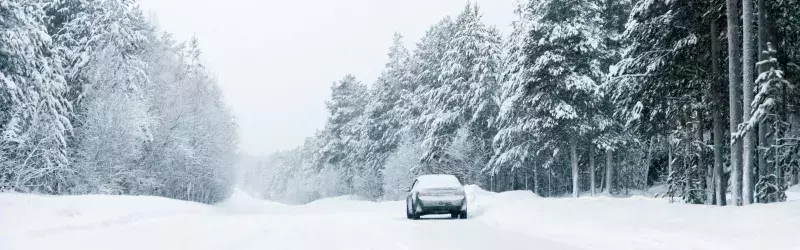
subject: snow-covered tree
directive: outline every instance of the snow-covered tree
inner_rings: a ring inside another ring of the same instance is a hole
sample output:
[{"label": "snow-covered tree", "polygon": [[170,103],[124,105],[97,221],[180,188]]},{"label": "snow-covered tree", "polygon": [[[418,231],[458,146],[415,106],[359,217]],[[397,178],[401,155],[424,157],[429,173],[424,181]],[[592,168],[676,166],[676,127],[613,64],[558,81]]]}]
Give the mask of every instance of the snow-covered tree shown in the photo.
[{"label": "snow-covered tree", "polygon": [[419,160],[422,155],[422,150],[419,144],[412,141],[401,142],[396,151],[386,160],[385,167],[383,171],[383,188],[385,193],[384,198],[393,200],[398,199],[403,199],[407,193],[405,190],[410,187],[414,179],[414,171],[420,168],[420,162]]},{"label": "snow-covered tree", "polygon": [[[635,4],[622,38],[625,43],[623,58],[615,67],[611,80],[606,88],[610,94],[612,103],[617,106],[616,117],[622,120],[627,128],[634,132],[639,141],[654,143],[657,139],[668,146],[669,159],[678,161],[667,161],[667,184],[683,197],[696,196],[699,192],[687,193],[683,191],[709,189],[703,196],[711,190],[704,173],[711,174],[712,164],[708,164],[705,134],[706,113],[720,112],[719,96],[708,90],[720,77],[704,72],[715,72],[708,61],[720,60],[711,56],[709,46],[716,37],[709,34],[709,22],[715,23],[716,12],[706,16],[706,10],[713,9],[714,1],[689,4],[685,2],[640,1]],[[715,102],[711,110],[706,110],[711,101]],[[703,203],[707,198],[691,199]],[[688,27],[684,29],[668,28],[675,26]],[[723,136],[716,132],[716,137]]]},{"label": "snow-covered tree", "polygon": [[0,189],[9,189],[21,191],[35,191],[53,193],[63,192],[67,187],[68,177],[71,173],[68,155],[67,140],[72,128],[69,118],[71,107],[70,102],[62,95],[68,90],[60,67],[62,58],[55,56],[56,52],[52,39],[48,34],[44,25],[44,11],[40,2],[36,1],[4,0],[0,2],[0,173]]},{"label": "snow-covered tree", "polygon": [[426,109],[422,112],[421,121],[426,132],[422,144],[425,149],[423,160],[429,173],[439,173],[457,166],[463,166],[468,163],[457,161],[448,151],[455,139],[459,129],[466,128],[470,137],[481,138],[485,149],[483,155],[472,156],[489,160],[490,146],[489,139],[493,137],[494,132],[490,122],[495,115],[497,103],[495,97],[500,50],[500,39],[496,31],[481,22],[478,7],[468,4],[462,12],[454,21],[450,29],[452,37],[444,44],[445,50],[441,57],[438,76],[434,84],[422,95],[427,101]]},{"label": "snow-covered tree", "polygon": [[[278,166],[262,173],[275,189],[269,197],[298,198],[295,202],[305,202],[314,197],[354,194],[371,199],[399,199],[413,176],[430,173],[457,174],[463,181],[498,191],[532,188],[539,195],[556,196],[588,190],[616,194],[663,184],[667,191],[662,194],[686,203],[727,204],[728,190],[733,191],[737,204],[743,188],[735,182],[730,188],[726,180],[745,182],[738,169],[742,166],[740,138],[748,131],[758,131],[758,140],[748,144],[758,149],[758,158],[749,165],[758,170],[754,192],[758,202],[781,201],[784,188],[800,179],[800,155],[794,142],[800,138],[800,118],[793,83],[800,80],[800,21],[793,15],[799,7],[797,0],[758,1],[759,51],[765,51],[768,43],[775,45],[768,54],[761,54],[753,102],[741,104],[741,68],[739,56],[742,52],[737,1],[712,0],[640,1],[541,0],[518,3],[511,32],[503,42],[496,30],[482,23],[479,8],[469,3],[458,16],[444,18],[432,25],[410,53],[403,48],[400,36],[395,36],[384,71],[370,90],[363,86],[335,89],[328,106],[331,115],[324,129],[313,137],[317,146],[302,145],[299,150],[311,163],[293,160],[298,151],[280,152],[261,165]],[[753,116],[741,123],[743,109],[737,105],[750,105]],[[729,70],[723,70],[723,62],[728,61]],[[730,42],[726,53],[723,38]]]},{"label": "snow-covered tree", "polygon": [[361,134],[357,142],[355,154],[350,156],[362,167],[359,181],[363,187],[356,190],[370,190],[368,195],[372,198],[381,197],[380,187],[374,187],[381,184],[381,172],[385,162],[391,153],[395,151],[400,139],[400,130],[404,123],[402,110],[401,95],[402,88],[410,82],[409,53],[403,45],[403,37],[399,34],[395,34],[393,42],[389,50],[387,62],[381,75],[377,80],[370,92],[372,98],[365,110],[357,128]]},{"label": "snow-covered tree", "polygon": [[[145,47],[155,45],[155,35],[152,27],[130,1],[99,1],[64,0],[51,2],[48,6],[50,18],[49,28],[62,49],[60,53],[66,58],[64,65],[70,91],[67,96],[73,104],[74,112],[71,119],[76,128],[74,136],[70,138],[74,166],[78,174],[85,177],[76,180],[74,193],[97,192],[121,194],[148,192],[134,186],[153,186],[157,181],[152,174],[142,170],[139,162],[143,154],[144,142],[152,138],[149,129],[153,122],[148,111],[150,107],[141,88],[148,80],[148,75],[143,74],[147,65],[144,58],[146,54]],[[137,185],[132,183],[149,183],[146,185]]]},{"label": "snow-covered tree", "polygon": [[358,173],[357,169],[352,165],[358,164],[352,161],[353,156],[357,149],[361,134],[357,129],[368,101],[367,87],[351,75],[346,75],[344,78],[334,83],[331,88],[331,100],[325,103],[330,115],[327,122],[322,137],[324,147],[321,148],[320,155],[323,166],[330,167],[344,175],[342,181],[349,187],[353,188],[353,179]]},{"label": "snow-covered tree", "polygon": [[[530,12],[531,22],[524,48],[526,70],[524,80],[507,85],[506,98],[502,114],[509,114],[513,117],[502,117],[505,128],[532,135],[532,147],[541,152],[546,152],[539,162],[546,163],[553,162],[560,151],[569,151],[571,155],[573,194],[577,197],[578,187],[578,163],[576,146],[579,138],[588,134],[592,129],[592,121],[597,101],[597,89],[603,79],[604,73],[600,67],[605,45],[603,41],[601,10],[595,1],[534,1],[525,9]],[[527,146],[518,144],[507,148]]]},{"label": "snow-covered tree", "polygon": [[237,142],[235,121],[225,104],[216,80],[200,62],[200,51],[196,39],[180,46],[166,35],[159,37],[154,27],[132,0],[63,0],[43,1],[1,0],[0,9],[0,189],[59,194],[98,193],[152,195],[211,203],[224,199],[233,185],[233,166]]}]

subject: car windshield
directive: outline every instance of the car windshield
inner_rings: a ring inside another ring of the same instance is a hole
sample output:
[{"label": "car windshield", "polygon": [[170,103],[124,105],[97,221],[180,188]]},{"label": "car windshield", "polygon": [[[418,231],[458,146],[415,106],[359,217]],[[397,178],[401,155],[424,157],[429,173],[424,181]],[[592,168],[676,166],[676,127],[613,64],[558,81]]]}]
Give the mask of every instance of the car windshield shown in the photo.
[{"label": "car windshield", "polygon": [[462,186],[460,182],[455,176],[451,175],[427,175],[418,177],[417,182],[415,188],[419,189],[438,188],[458,188]]}]

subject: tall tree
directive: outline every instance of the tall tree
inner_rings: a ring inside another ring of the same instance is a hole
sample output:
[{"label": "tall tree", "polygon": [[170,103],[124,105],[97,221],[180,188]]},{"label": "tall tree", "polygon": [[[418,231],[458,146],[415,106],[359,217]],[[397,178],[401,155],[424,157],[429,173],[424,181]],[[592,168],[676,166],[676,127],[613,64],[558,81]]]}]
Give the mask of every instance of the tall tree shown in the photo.
[{"label": "tall tree", "polygon": [[417,45],[414,51],[410,62],[411,74],[411,82],[403,88],[401,98],[403,104],[404,110],[403,118],[410,122],[403,128],[403,132],[420,140],[424,133],[424,125],[431,118],[422,116],[430,104],[431,99],[428,95],[432,89],[436,88],[442,84],[439,77],[444,56],[448,42],[453,37],[453,20],[448,16],[438,22],[430,27]]},{"label": "tall tree", "polygon": [[724,99],[722,73],[720,62],[721,58],[720,53],[721,52],[719,24],[719,14],[713,14],[709,22],[710,29],[711,57],[710,57],[712,68],[712,85],[708,90],[713,101],[713,105],[711,110],[713,121],[713,142],[714,148],[713,155],[714,159],[713,176],[713,180],[715,191],[716,204],[720,206],[726,205],[726,192],[727,188],[726,181],[723,177],[724,176],[723,161],[723,142],[725,137],[723,134],[723,111]]},{"label": "tall tree", "polygon": [[613,170],[614,167],[613,162],[613,151],[610,149],[606,149],[605,152],[605,187],[606,193],[611,194],[612,192],[612,188],[614,187]]},{"label": "tall tree", "polygon": [[[495,123],[499,129],[493,140],[493,147],[496,151],[486,169],[493,175],[508,169],[512,171],[526,167],[533,168],[535,173],[538,166],[533,163],[537,153],[532,144],[534,137],[522,124],[518,124],[517,120],[523,114],[527,113],[530,106],[522,105],[523,96],[518,94],[524,93],[516,88],[522,88],[529,79],[529,68],[527,64],[526,46],[530,43],[529,38],[529,33],[531,29],[531,13],[529,4],[519,3],[514,13],[519,17],[512,24],[513,31],[504,42],[501,69],[499,76],[499,97],[501,104]],[[538,186],[538,177],[534,174],[534,185]]]},{"label": "tall tree", "polygon": [[[727,19],[728,57],[729,103],[730,113],[729,111],[730,130],[733,134],[736,130],[741,122],[742,113],[740,93],[741,79],[741,65],[739,61],[741,48],[739,41],[739,21],[738,0],[726,0],[727,14]],[[741,205],[742,192],[741,178],[742,164],[742,140],[734,138],[731,139],[731,155],[730,159],[731,163],[731,198],[734,205]]]},{"label": "tall tree", "polygon": [[[531,68],[530,81],[525,82],[517,95],[525,96],[534,106],[527,120],[519,119],[528,127],[534,130],[533,134],[545,134],[549,137],[540,137],[539,147],[549,145],[558,145],[562,142],[568,142],[570,149],[575,148],[579,138],[590,132],[597,102],[595,94],[605,73],[598,67],[604,57],[605,44],[601,42],[603,38],[600,7],[594,1],[533,1],[532,10],[533,23],[530,38],[531,43],[526,46],[528,64]],[[571,156],[573,172],[573,197],[578,195],[577,155]],[[576,150],[570,150],[570,154],[577,154]]]},{"label": "tall tree", "polygon": [[[742,45],[743,55],[743,121],[749,121],[752,114],[751,105],[753,98],[753,94],[755,58],[754,52],[755,50],[754,42],[757,40],[753,36],[754,30],[753,9],[754,5],[752,0],[742,0],[743,12],[743,41]],[[743,133],[743,151],[742,172],[743,176],[742,183],[742,203],[745,205],[752,203],[753,194],[752,189],[753,167],[755,140],[755,134],[750,132],[750,129],[746,129]]]},{"label": "tall tree", "polygon": [[330,115],[326,124],[323,137],[324,145],[321,151],[321,155],[323,164],[327,165],[344,174],[342,181],[349,187],[352,188],[357,169],[349,166],[351,158],[347,158],[353,154],[356,148],[353,143],[358,141],[360,134],[352,128],[356,128],[364,111],[368,98],[366,86],[359,81],[352,75],[347,75],[340,80],[334,83],[331,88],[331,100],[325,103]]},{"label": "tall tree", "polygon": [[[403,45],[403,36],[396,33],[388,54],[388,60],[382,73],[369,94],[373,97],[366,108],[357,132],[361,133],[355,154],[350,156],[364,168],[362,175],[369,173],[368,179],[376,185],[380,185],[381,175],[386,160],[397,148],[400,138],[399,130],[403,124],[401,101],[401,89],[410,82],[409,59],[410,55]],[[380,188],[376,188],[367,196],[376,197],[381,196]]]},{"label": "tall tree", "polygon": [[[452,171],[463,179],[474,179],[476,167],[482,168],[484,160],[476,165],[473,160],[453,154],[451,150],[460,130],[465,130],[469,138],[478,138],[478,147],[488,150],[490,144],[487,142],[494,134],[486,121],[490,121],[496,111],[495,103],[491,98],[496,85],[496,75],[499,53],[500,39],[495,31],[482,23],[478,7],[468,4],[455,20],[452,27],[452,38],[447,40],[440,64],[437,85],[433,85],[424,95],[429,104],[423,112],[422,118],[425,130],[425,136],[422,143],[425,150],[422,160],[432,172]],[[487,159],[489,154],[483,153],[475,157]]]},{"label": "tall tree", "polygon": [[44,27],[44,11],[38,1],[5,0],[0,3],[0,60],[0,137],[0,181],[1,189],[9,189],[21,191],[37,191],[51,193],[60,193],[64,191],[70,171],[67,144],[67,140],[72,127],[68,117],[71,110],[70,102],[63,95],[67,89],[60,64],[62,58],[55,56],[56,48]]},{"label": "tall tree", "polygon": [[[698,186],[705,182],[704,175],[695,171],[706,171],[704,167],[692,169],[682,169],[698,163],[704,147],[702,138],[690,139],[698,132],[686,125],[703,123],[701,115],[695,116],[694,121],[684,115],[693,112],[704,112],[705,102],[711,98],[701,98],[715,78],[707,73],[711,71],[706,60],[710,56],[706,41],[710,38],[704,9],[709,9],[712,3],[701,1],[638,1],[634,6],[623,37],[626,48],[621,60],[616,64],[607,88],[617,116],[629,130],[622,133],[635,136],[641,141],[650,141],[654,138],[666,138],[669,153],[666,157],[666,177],[670,193],[679,193],[684,198],[699,202],[705,199],[684,191],[705,188],[701,187],[686,188],[689,184]],[[672,27],[685,27],[678,30]],[[645,168],[644,172],[651,172]]]}]

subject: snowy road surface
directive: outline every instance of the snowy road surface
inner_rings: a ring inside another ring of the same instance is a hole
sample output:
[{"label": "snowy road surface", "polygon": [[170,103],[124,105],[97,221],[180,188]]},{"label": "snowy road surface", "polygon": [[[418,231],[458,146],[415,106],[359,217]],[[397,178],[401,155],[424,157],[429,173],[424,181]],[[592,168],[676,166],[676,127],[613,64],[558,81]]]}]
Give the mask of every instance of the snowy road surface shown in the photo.
[{"label": "snowy road surface", "polygon": [[51,197],[15,194],[0,194],[0,250],[77,250],[112,249],[125,250],[192,249],[248,250],[297,249],[514,249],[800,249],[800,204],[796,202],[740,208],[723,208],[674,204],[642,197],[622,199],[601,197],[573,199],[541,199],[528,192],[513,192],[498,194],[478,190],[472,192],[470,209],[473,214],[469,220],[429,219],[414,221],[405,219],[402,202],[366,202],[343,197],[323,200],[302,206],[291,206],[254,200],[238,193],[227,203],[214,206],[150,197],[91,196]]}]

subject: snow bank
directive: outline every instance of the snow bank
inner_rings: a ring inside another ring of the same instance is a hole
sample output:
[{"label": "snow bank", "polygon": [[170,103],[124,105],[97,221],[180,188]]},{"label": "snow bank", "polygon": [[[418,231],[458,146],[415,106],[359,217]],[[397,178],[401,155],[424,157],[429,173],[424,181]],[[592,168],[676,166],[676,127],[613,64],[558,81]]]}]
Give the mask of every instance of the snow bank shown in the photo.
[{"label": "snow bank", "polygon": [[341,196],[321,199],[314,201],[303,206],[299,206],[295,208],[298,212],[315,213],[369,213],[376,212],[384,213],[401,214],[405,208],[404,204],[405,200],[399,201],[379,201],[381,202],[370,201],[357,196],[350,195]]},{"label": "snow bank", "polygon": [[85,195],[79,196],[58,196],[4,193],[0,195],[0,249],[4,249],[2,244],[11,244],[14,240],[23,238],[27,235],[41,235],[63,231],[98,228],[114,225],[134,223],[170,217],[178,215],[200,213],[209,211],[210,206],[198,203],[174,200],[160,197],[138,196]]},{"label": "snow bank", "polygon": [[465,193],[470,196],[489,195],[495,194],[495,193],[484,190],[478,186],[476,185],[466,185],[464,186],[465,190]]},{"label": "snow bank", "polygon": [[796,185],[792,187],[786,190],[787,200],[792,201],[800,201],[800,185]]},{"label": "snow bank", "polygon": [[498,201],[509,200],[514,200],[520,198],[526,199],[535,198],[539,198],[536,194],[530,191],[511,191],[499,193],[484,190],[476,185],[465,185],[465,191],[467,195],[468,209],[470,217],[477,217],[483,215],[488,210],[499,203]]},{"label": "snow bank", "polygon": [[604,196],[573,198],[554,198],[542,199],[529,192],[514,191],[502,193],[485,192],[475,197],[477,211],[471,213],[474,218],[499,229],[548,238],[557,242],[564,242],[579,248],[604,249],[800,249],[800,243],[795,239],[800,233],[800,202],[791,202],[772,204],[760,204],[743,207],[720,207],[669,203],[664,200],[643,196],[635,196],[628,198],[619,198]]}]

